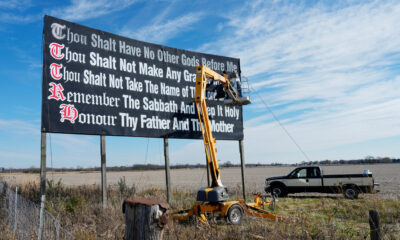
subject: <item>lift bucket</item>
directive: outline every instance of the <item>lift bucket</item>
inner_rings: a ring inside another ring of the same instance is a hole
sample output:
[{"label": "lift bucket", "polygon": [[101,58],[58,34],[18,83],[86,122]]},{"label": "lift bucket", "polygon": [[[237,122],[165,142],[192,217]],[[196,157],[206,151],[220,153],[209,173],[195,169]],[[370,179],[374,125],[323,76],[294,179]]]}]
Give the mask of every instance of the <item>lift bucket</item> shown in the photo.
[{"label": "lift bucket", "polygon": [[237,100],[229,99],[225,99],[224,101],[224,105],[231,106],[240,106],[250,104],[251,102],[249,97],[238,97]]}]

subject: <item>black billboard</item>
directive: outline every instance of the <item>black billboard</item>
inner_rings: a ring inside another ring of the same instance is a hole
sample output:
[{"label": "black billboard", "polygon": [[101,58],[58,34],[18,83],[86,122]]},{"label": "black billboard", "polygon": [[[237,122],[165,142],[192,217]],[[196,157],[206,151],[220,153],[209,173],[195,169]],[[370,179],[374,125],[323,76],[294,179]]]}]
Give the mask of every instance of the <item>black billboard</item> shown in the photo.
[{"label": "black billboard", "polygon": [[[194,139],[201,138],[201,131],[194,102],[195,76],[195,66],[202,64],[220,73],[236,71],[240,73],[240,63],[239,59],[183,50],[135,40],[87,27],[49,16],[44,16],[43,43],[42,128],[42,132],[145,137],[160,137]],[[215,99],[215,85],[211,84],[207,93],[208,98],[207,102],[213,133],[217,139],[236,140],[243,139],[243,129],[242,108],[237,106],[224,106],[223,101]]]}]

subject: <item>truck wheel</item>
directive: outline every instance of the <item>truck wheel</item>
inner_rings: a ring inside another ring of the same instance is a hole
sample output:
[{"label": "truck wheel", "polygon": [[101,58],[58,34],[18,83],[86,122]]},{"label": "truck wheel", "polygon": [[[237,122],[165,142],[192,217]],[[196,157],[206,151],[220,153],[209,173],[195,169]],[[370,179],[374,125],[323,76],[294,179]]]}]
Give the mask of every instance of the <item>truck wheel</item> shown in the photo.
[{"label": "truck wheel", "polygon": [[284,187],[280,186],[275,186],[273,187],[272,187],[271,191],[271,195],[278,197],[286,197],[287,195],[286,191],[285,191]]},{"label": "truck wheel", "polygon": [[227,221],[232,224],[236,225],[240,223],[243,217],[243,208],[238,204],[233,204],[229,209],[227,215]]},{"label": "truck wheel", "polygon": [[357,187],[351,186],[347,186],[344,191],[344,193],[343,193],[345,198],[350,199],[357,199],[358,197],[359,192],[358,191],[356,188]]}]

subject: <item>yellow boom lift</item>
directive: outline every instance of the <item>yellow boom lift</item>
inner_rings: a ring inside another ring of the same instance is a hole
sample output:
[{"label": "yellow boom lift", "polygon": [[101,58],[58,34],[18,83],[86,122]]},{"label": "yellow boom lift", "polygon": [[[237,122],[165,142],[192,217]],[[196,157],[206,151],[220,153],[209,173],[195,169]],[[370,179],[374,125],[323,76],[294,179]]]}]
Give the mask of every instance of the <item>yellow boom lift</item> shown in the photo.
[{"label": "yellow boom lift", "polygon": [[[284,220],[283,217],[277,216],[264,209],[264,207],[270,205],[271,201],[263,197],[258,193],[253,194],[255,203],[247,203],[243,200],[228,201],[228,192],[226,187],[222,184],[220,176],[220,171],[216,154],[217,150],[215,145],[216,141],[213,137],[206,103],[206,88],[208,80],[220,82],[223,86],[225,92],[229,97],[224,104],[242,106],[250,103],[249,97],[240,97],[237,90],[233,85],[227,74],[220,75],[206,66],[202,65],[196,67],[195,102],[202,132],[207,160],[212,182],[211,186],[202,188],[198,191],[196,203],[189,209],[176,212],[171,215],[174,220],[187,220],[194,215],[202,223],[208,224],[207,215],[214,214],[218,214],[232,224],[237,224],[241,222],[244,212],[251,216],[259,217],[274,220]],[[231,79],[238,77],[234,75]]]}]

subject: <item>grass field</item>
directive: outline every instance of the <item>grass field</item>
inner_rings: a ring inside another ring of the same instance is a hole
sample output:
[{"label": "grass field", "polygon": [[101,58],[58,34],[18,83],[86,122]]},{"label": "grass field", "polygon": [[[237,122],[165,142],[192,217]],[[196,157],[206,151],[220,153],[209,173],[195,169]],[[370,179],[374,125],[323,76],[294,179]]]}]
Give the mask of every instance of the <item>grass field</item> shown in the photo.
[{"label": "grass field", "polygon": [[[296,194],[288,198],[280,198],[274,213],[296,219],[296,223],[276,222],[247,217],[239,226],[228,225],[221,219],[217,223],[211,222],[211,229],[195,224],[186,224],[170,221],[165,232],[166,239],[344,239],[369,239],[368,209],[377,209],[380,214],[382,227],[383,239],[400,239],[400,197],[398,172],[400,165],[391,164],[389,165],[357,165],[342,167],[329,167],[324,169],[326,173],[338,173],[359,172],[367,168],[373,171],[376,178],[381,184],[382,193],[374,195],[368,194],[362,194],[358,200],[346,200],[339,194],[330,195],[312,194]],[[103,209],[101,203],[100,177],[99,173],[77,173],[47,174],[49,179],[46,209],[59,219],[62,225],[79,239],[123,239],[124,233],[124,216],[122,212],[122,203],[125,198],[132,197],[154,197],[165,200],[164,171],[151,171],[147,172],[111,172],[107,175],[110,186],[107,191],[109,200],[107,208]],[[194,202],[197,189],[206,184],[205,169],[183,169],[172,171],[173,191],[171,206],[175,210],[189,208]],[[263,180],[268,176],[281,175],[290,171],[291,167],[265,167],[263,168],[246,168],[246,181],[249,194],[253,190],[262,191]],[[3,173],[1,176],[14,184],[18,184],[24,197],[39,203],[39,189],[36,178],[30,175],[18,174],[13,177]],[[223,182],[229,187],[231,199],[241,199],[240,174],[240,168],[227,168],[222,170]],[[3,223],[0,215],[0,239],[9,239],[12,234]],[[125,175],[126,182],[122,181]],[[56,184],[59,179],[61,184]],[[78,184],[83,182],[87,185]]]},{"label": "grass field", "polygon": [[[187,224],[170,221],[166,229],[165,235],[166,239],[297,239],[369,239],[368,209],[377,209],[380,214],[384,239],[400,239],[400,199],[395,197],[383,198],[376,195],[362,195],[360,199],[354,200],[348,200],[338,195],[324,197],[316,196],[296,196],[288,198],[280,198],[274,213],[296,219],[296,223],[276,222],[247,217],[240,225],[227,225],[224,220],[220,220],[216,223],[211,222],[211,229],[195,224]],[[46,209],[58,218],[62,225],[71,232],[79,239],[123,239],[124,233],[124,216],[121,208],[123,199],[130,196],[164,198],[165,192],[158,188],[151,188],[137,192],[130,186],[108,189],[109,204],[104,210],[101,205],[101,192],[99,186],[91,186],[69,187],[55,184],[48,188]],[[181,209],[190,207],[194,201],[195,191],[181,191],[173,191],[171,205],[173,209]],[[27,184],[20,186],[22,196],[39,202],[39,190],[37,184]],[[4,222],[0,227],[2,239],[10,239],[11,231],[5,231]],[[233,189],[231,199],[240,198],[238,189]]]},{"label": "grass field", "polygon": [[[391,194],[396,195],[400,194],[400,164],[377,164],[373,165],[350,165],[324,166],[323,169],[326,174],[340,173],[362,173],[364,169],[368,169],[372,171],[376,182],[380,183],[381,194],[390,195]],[[127,184],[130,185],[135,184],[136,188],[141,189],[145,189],[153,187],[161,188],[165,188],[165,174],[163,170],[156,170],[154,171],[137,171],[115,172],[107,172],[107,184],[115,186],[121,177],[125,177]],[[193,169],[175,169],[171,170],[171,176],[172,188],[179,190],[194,190],[207,185],[206,170],[195,168]],[[266,177],[285,175],[295,167],[286,166],[282,167],[249,167],[245,169],[247,192],[259,191],[263,191],[264,181]],[[46,178],[55,181],[61,180],[65,186],[78,186],[83,184],[88,185],[99,185],[101,181],[99,172],[73,172],[53,173],[49,171]],[[235,188],[241,184],[241,177],[240,168],[235,167],[233,168],[222,168],[221,173],[223,183],[229,188]],[[39,182],[39,174],[11,173],[0,173],[0,177],[13,184],[24,184],[30,182]]]},{"label": "grass field", "polygon": [[[362,195],[356,200],[346,200],[339,194],[330,195],[316,194],[295,194],[288,198],[280,198],[274,213],[298,219],[295,223],[274,222],[247,217],[239,226],[228,225],[220,219],[218,223],[211,223],[211,228],[207,228],[194,224],[183,224],[170,221],[165,233],[166,239],[208,239],[212,238],[225,239],[369,239],[368,209],[377,209],[380,214],[384,239],[400,239],[400,204],[399,175],[400,165],[396,164],[386,165],[360,165],[324,167],[325,173],[356,173],[366,169],[371,169],[377,182],[381,182],[381,193],[374,195],[368,194]],[[100,174],[96,172],[76,172],[48,174],[48,188],[46,209],[59,219],[62,225],[71,232],[79,239],[123,239],[124,233],[124,217],[121,206],[124,199],[130,197],[154,197],[165,200],[164,171],[147,171],[145,172],[109,172],[107,176],[109,185],[108,192],[109,204],[104,210],[101,205]],[[173,193],[171,204],[173,209],[180,209],[189,208],[194,202],[197,189],[206,185],[206,169],[182,169],[172,171]],[[261,167],[261,168],[246,168],[246,181],[249,199],[252,191],[262,191],[262,187],[265,177],[287,174],[293,167]],[[38,176],[27,174],[11,174],[3,173],[0,177],[12,184],[19,185],[22,196],[39,203],[39,197]],[[240,174],[240,168],[224,168],[222,172],[223,182],[229,187],[231,199],[241,199]],[[4,223],[0,225],[0,239],[10,239],[12,234]]]}]

